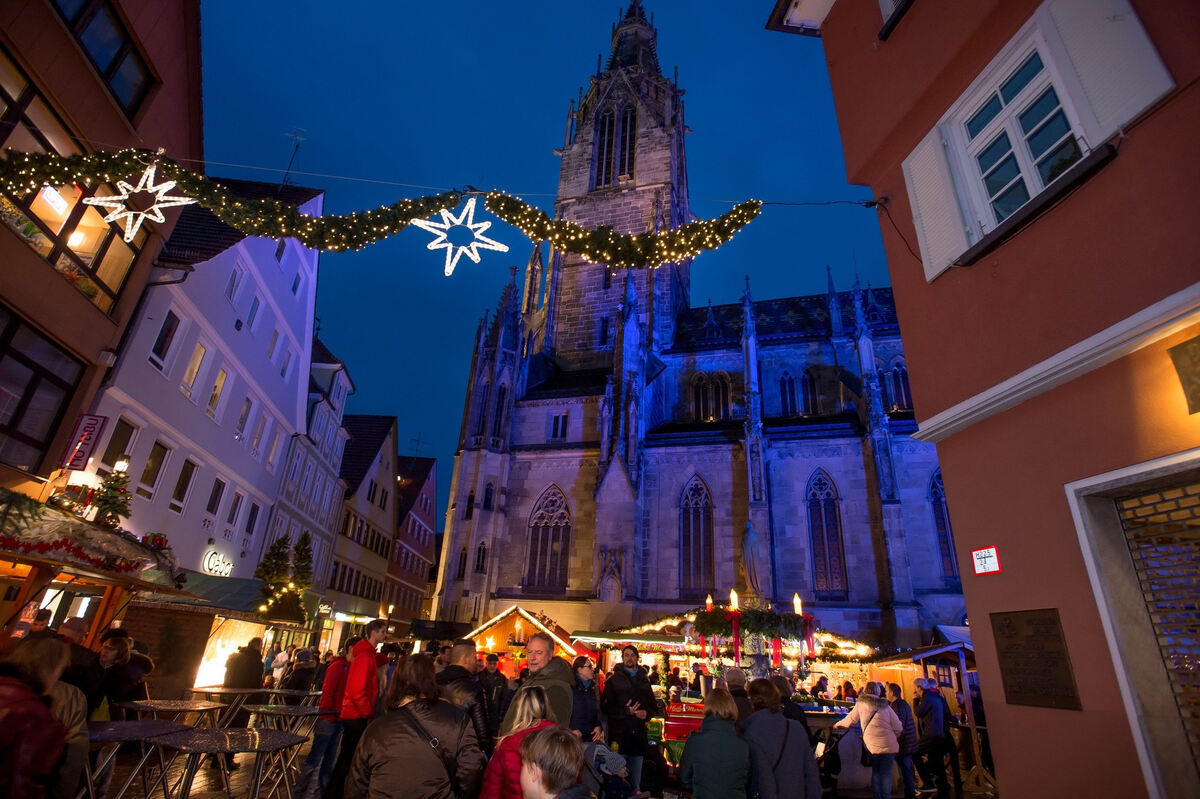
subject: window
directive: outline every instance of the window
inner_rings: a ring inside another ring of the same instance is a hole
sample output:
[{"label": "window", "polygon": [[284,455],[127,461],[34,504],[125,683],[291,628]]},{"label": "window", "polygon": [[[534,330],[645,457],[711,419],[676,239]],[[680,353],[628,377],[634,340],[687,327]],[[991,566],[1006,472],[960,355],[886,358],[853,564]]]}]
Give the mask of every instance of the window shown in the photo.
[{"label": "window", "polygon": [[256,294],[252,299],[250,306],[247,313],[246,326],[251,330],[253,330],[255,321],[259,312],[261,304],[259,297]]},{"label": "window", "polygon": [[139,484],[135,492],[146,499],[152,500],[163,466],[170,452],[169,448],[160,441],[156,440],[152,448],[139,480]]},{"label": "window", "polygon": [[279,372],[281,378],[287,378],[293,355],[293,354],[290,348],[286,350],[282,360]]},{"label": "window", "polygon": [[615,174],[613,161],[616,135],[615,122],[615,115],[612,109],[606,109],[599,115],[596,128],[595,173],[595,187],[609,186],[614,182]]},{"label": "window", "polygon": [[610,343],[610,319],[607,317],[603,317],[598,321],[597,340],[597,345],[601,347],[607,347]]},{"label": "window", "polygon": [[715,582],[714,567],[712,504],[710,494],[703,482],[697,476],[692,478],[684,488],[680,501],[680,598],[701,596],[712,591]]},{"label": "window", "polygon": [[478,415],[475,435],[480,436],[484,434],[486,428],[487,412],[487,408],[490,390],[490,384],[485,383],[479,391],[479,400],[477,404],[477,411]]},{"label": "window", "polygon": [[848,596],[847,578],[843,548],[838,494],[831,478],[822,470],[818,470],[809,481],[806,495],[815,579],[814,586],[817,598],[827,600],[845,600]]},{"label": "window", "polygon": [[133,117],[154,82],[145,59],[134,44],[132,36],[108,0],[53,0],[61,15],[113,95],[128,117]]},{"label": "window", "polygon": [[239,515],[242,504],[244,500],[244,496],[239,492],[234,492],[226,520],[226,524],[231,525],[235,524]]},{"label": "window", "polygon": [[115,425],[105,450],[100,460],[102,467],[108,467],[98,469],[103,475],[114,470],[118,461],[127,460],[131,445],[138,428],[121,416]]},{"label": "window", "polygon": [[279,339],[279,333],[278,329],[274,329],[270,337],[266,353],[268,359],[273,359],[274,355]]},{"label": "window", "polygon": [[280,443],[282,436],[282,429],[276,424],[272,438],[271,444],[268,451],[267,460],[268,465],[272,470],[277,463],[280,447]]},{"label": "window", "polygon": [[197,466],[191,459],[185,459],[176,482],[175,487],[168,505],[170,510],[177,513],[182,513],[185,501],[188,495]]},{"label": "window", "polygon": [[788,417],[797,415],[798,409],[795,380],[793,376],[785,372],[780,381],[780,391],[782,415]]},{"label": "window", "polygon": [[227,371],[223,368],[218,370],[214,379],[207,404],[207,413],[211,416],[215,417],[219,410],[222,396],[228,377]]},{"label": "window", "polygon": [[302,281],[302,275],[298,272],[295,277],[291,285],[291,293],[296,296],[299,292]]},{"label": "window", "polygon": [[713,421],[731,418],[729,403],[730,392],[729,379],[724,375],[708,375],[698,374],[692,380],[692,402],[693,418],[697,421]]},{"label": "window", "polygon": [[540,498],[531,515],[528,526],[529,546],[527,566],[524,584],[527,588],[550,590],[565,590],[567,583],[567,573],[569,560],[571,520],[564,495],[558,487],[552,485]]},{"label": "window", "polygon": [[817,415],[820,411],[819,398],[816,381],[810,369],[806,370],[801,377],[801,393],[803,402],[802,411],[804,415]]},{"label": "window", "polygon": [[493,419],[492,430],[491,434],[493,438],[500,438],[503,431],[503,424],[505,412],[505,405],[507,390],[507,386],[501,385],[497,391]]},{"label": "window", "polygon": [[246,396],[235,426],[235,440],[241,441],[244,440],[245,431],[253,408],[253,400],[248,396]]},{"label": "window", "polygon": [[279,239],[275,250],[274,257],[277,262],[281,262],[285,252],[286,246],[286,239]]},{"label": "window", "polygon": [[206,348],[202,343],[197,342],[194,348],[183,377],[181,385],[181,389],[187,396],[191,396],[196,381],[206,355]]},{"label": "window", "polygon": [[939,468],[931,478],[928,495],[934,519],[934,526],[937,537],[942,576],[952,580],[959,579],[959,574],[951,524],[949,517],[941,470]]},{"label": "window", "polygon": [[267,413],[263,412],[259,416],[254,429],[250,444],[250,452],[253,457],[258,457],[261,451],[261,447],[268,419]]},{"label": "window", "polygon": [[377,489],[377,485],[374,480],[369,480],[367,494],[367,498],[368,502],[373,503],[375,500]]},{"label": "window", "polygon": [[[1098,0],[1087,3],[1043,3],[904,161],[903,170],[927,281],[932,279],[966,255],[970,264],[979,256],[970,254],[990,234],[1008,236],[1038,212],[1016,214],[1080,162],[1082,171],[1062,186],[1064,191],[1113,155],[1105,142],[1174,87],[1171,78],[1127,0]],[[1045,197],[1058,197],[1057,188]]]},{"label": "window", "polygon": [[0,305],[0,461],[26,472],[35,471],[45,455],[83,371],[83,364],[26,325],[14,314]]},{"label": "window", "polygon": [[485,488],[483,503],[483,509],[489,511],[493,510],[494,492],[494,487],[492,483],[488,483]]},{"label": "window", "polygon": [[472,519],[473,514],[473,510],[475,502],[475,497],[474,490],[471,490],[468,494],[466,502],[464,516],[462,517],[466,520]]},{"label": "window", "polygon": [[153,345],[148,359],[155,367],[162,371],[172,343],[179,326],[180,321],[177,315],[172,311],[168,311]]},{"label": "window", "polygon": [[214,481],[206,508],[206,513],[215,516],[220,506],[226,484],[222,479],[218,477]]},{"label": "window", "polygon": [[594,158],[594,188],[625,184],[633,179],[636,144],[636,112],[632,106],[625,106],[619,113],[608,107],[597,116]]},{"label": "window", "polygon": [[457,571],[457,579],[462,581],[465,577],[467,560],[467,550],[464,546],[460,552]]},{"label": "window", "polygon": [[896,362],[888,376],[888,388],[890,392],[893,406],[900,409],[911,409],[913,406],[907,370],[903,362]]},{"label": "window", "polygon": [[382,490],[380,494],[380,499],[379,506],[382,510],[386,511],[388,502],[389,494],[388,490]]},{"label": "window", "polygon": [[244,268],[239,264],[235,264],[231,270],[224,291],[225,296],[231,303],[235,301],[237,292],[244,277]]},{"label": "window", "polygon": [[636,134],[636,111],[630,106],[622,110],[619,127],[620,137],[617,164],[617,178],[619,182],[627,182],[632,179],[634,172],[634,165]]},{"label": "window", "polygon": [[474,570],[476,573],[485,574],[487,565],[487,548],[486,543],[482,542],[478,546],[476,551],[475,566]]}]

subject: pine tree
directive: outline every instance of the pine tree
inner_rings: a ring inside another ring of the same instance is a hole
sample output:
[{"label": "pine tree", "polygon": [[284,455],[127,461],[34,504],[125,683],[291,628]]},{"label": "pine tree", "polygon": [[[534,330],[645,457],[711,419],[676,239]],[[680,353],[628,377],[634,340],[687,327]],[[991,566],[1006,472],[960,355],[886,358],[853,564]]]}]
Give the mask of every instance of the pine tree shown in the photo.
[{"label": "pine tree", "polygon": [[305,530],[300,535],[292,551],[292,566],[291,581],[298,592],[302,592],[313,587],[313,556],[312,537],[310,531]]},{"label": "pine tree", "polygon": [[103,479],[101,485],[93,497],[91,505],[96,509],[95,521],[99,524],[114,528],[118,526],[121,518],[128,518],[130,514],[130,497],[128,491],[129,477],[124,471],[113,471]]},{"label": "pine tree", "polygon": [[274,541],[266,550],[254,574],[255,578],[262,580],[264,584],[260,589],[268,602],[274,598],[276,592],[287,585],[289,580],[290,562],[290,537],[284,534]]}]

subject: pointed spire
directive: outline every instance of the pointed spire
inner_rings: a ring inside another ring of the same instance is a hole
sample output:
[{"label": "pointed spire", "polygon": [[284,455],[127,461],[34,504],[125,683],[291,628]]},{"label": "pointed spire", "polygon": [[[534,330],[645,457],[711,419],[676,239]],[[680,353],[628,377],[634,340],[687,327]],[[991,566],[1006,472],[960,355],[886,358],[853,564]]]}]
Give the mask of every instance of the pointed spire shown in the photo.
[{"label": "pointed spire", "polygon": [[743,295],[743,338],[752,338],[756,337],[756,331],[755,316],[751,294],[749,276],[745,275],[745,289]]},{"label": "pointed spire", "polygon": [[647,18],[640,0],[632,0],[620,23],[616,26],[612,39],[612,50],[607,66],[609,70],[633,66],[639,66],[653,75],[661,74],[657,56],[657,32]]},{"label": "pointed spire", "polygon": [[830,320],[831,335],[836,336],[843,335],[845,331],[842,317],[839,297],[835,287],[834,280],[832,276],[831,267],[827,264],[827,302]]}]

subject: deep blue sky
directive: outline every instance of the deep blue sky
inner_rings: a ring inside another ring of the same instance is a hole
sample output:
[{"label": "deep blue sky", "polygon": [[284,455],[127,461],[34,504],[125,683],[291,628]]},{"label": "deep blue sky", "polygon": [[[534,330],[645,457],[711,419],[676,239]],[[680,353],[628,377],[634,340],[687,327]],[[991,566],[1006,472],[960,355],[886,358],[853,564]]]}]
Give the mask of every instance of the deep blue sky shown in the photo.
[{"label": "deep blue sky", "polygon": [[[597,53],[609,53],[611,28],[624,7],[621,0],[415,2],[411,0],[203,0],[205,150],[208,174],[274,181],[289,161],[292,131],[303,137],[294,170],[293,182],[326,190],[326,213],[361,210],[450,187],[501,188],[549,210],[556,187],[567,105],[595,72]],[[820,40],[764,30],[771,3],[718,0],[645,0],[659,31],[659,61],[668,77],[678,65],[690,134],[687,149],[693,214],[716,217],[741,200],[808,201],[870,198],[865,189],[848,186]],[[347,363],[357,387],[349,410],[398,415],[401,453],[413,452],[412,439],[421,434],[420,454],[439,457],[439,512],[445,510],[476,320],[496,303],[511,266],[524,266],[532,245],[521,234],[485,212],[475,219],[494,219],[490,235],[510,246],[510,253],[484,252],[479,266],[462,258],[453,277],[443,277],[444,253],[425,250],[431,235],[414,227],[360,252],[322,255],[318,305],[322,340]],[[757,299],[824,292],[826,263],[832,267],[839,288],[849,288],[856,273],[877,286],[888,282],[875,211],[854,207],[769,207],[725,248],[699,256],[692,266],[693,304],[738,302],[746,274]]]}]

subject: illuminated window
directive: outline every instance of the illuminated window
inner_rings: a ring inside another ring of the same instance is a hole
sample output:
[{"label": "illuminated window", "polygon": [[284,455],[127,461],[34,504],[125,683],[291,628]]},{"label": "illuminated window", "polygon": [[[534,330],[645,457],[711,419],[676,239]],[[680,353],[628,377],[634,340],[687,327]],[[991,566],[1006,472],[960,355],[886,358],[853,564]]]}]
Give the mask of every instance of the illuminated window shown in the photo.
[{"label": "illuminated window", "polygon": [[100,459],[100,466],[97,470],[100,474],[105,475],[111,472],[115,467],[118,461],[127,460],[127,456],[131,449],[132,443],[139,428],[131,423],[122,416],[117,421],[103,454]]},{"label": "illuminated window", "polygon": [[197,378],[206,354],[206,348],[202,343],[197,342],[185,371],[181,385],[181,389],[186,395],[191,396]]},{"label": "illuminated window", "polygon": [[725,374],[711,375],[697,374],[692,381],[692,410],[694,420],[704,422],[731,419],[729,378]]},{"label": "illuminated window", "polygon": [[137,494],[148,500],[152,500],[163,466],[169,455],[170,449],[160,441],[155,441],[141,475],[138,486],[135,490]]},{"label": "illuminated window", "polygon": [[214,379],[207,404],[207,413],[211,416],[215,416],[219,411],[224,390],[228,377],[227,371],[223,368],[218,370]]}]

